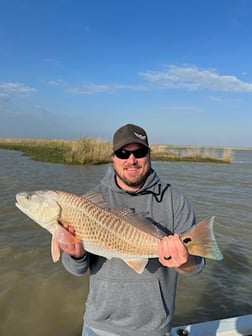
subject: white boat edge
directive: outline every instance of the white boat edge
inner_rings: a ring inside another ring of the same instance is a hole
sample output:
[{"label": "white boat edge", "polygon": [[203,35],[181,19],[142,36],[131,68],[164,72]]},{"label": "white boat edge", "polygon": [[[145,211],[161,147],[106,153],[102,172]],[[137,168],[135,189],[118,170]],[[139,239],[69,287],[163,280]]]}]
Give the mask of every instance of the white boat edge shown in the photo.
[{"label": "white boat edge", "polygon": [[252,314],[247,314],[249,315],[245,315],[233,317],[230,318],[198,323],[175,327],[172,330],[171,336],[242,336],[252,336]]}]

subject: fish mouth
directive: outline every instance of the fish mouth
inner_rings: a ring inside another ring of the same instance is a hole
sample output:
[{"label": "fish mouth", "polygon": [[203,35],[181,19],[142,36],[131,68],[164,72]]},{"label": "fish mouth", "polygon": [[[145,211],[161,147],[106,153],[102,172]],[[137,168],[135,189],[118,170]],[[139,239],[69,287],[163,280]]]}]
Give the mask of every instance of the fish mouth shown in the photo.
[{"label": "fish mouth", "polygon": [[19,208],[19,199],[17,198],[19,198],[17,193],[16,198],[15,206]]},{"label": "fish mouth", "polygon": [[16,207],[23,212],[24,212],[23,208],[21,206],[19,202],[18,204],[18,200],[15,204]]},{"label": "fish mouth", "polygon": [[24,200],[24,197],[27,198],[27,194],[26,192],[22,192],[17,194],[16,195],[16,199],[15,206],[20,210],[23,212],[24,212],[24,207],[23,209],[22,203],[25,203],[21,201]]},{"label": "fish mouth", "polygon": [[18,193],[16,196],[16,200],[15,205],[17,208],[21,210],[20,200],[20,196]]}]

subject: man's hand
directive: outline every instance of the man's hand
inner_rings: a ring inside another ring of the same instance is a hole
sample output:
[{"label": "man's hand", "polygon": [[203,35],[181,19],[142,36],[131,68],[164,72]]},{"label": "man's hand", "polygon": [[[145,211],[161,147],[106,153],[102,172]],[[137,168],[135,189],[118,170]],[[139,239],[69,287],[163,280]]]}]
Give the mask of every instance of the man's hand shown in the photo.
[{"label": "man's hand", "polygon": [[188,252],[181,239],[179,235],[178,234],[174,234],[174,235],[165,236],[159,243],[158,248],[159,260],[162,265],[168,267],[173,267],[178,268],[188,262],[189,256]]},{"label": "man's hand", "polygon": [[60,249],[64,252],[77,259],[81,258],[85,255],[86,251],[84,250],[83,245],[81,241],[75,237],[75,232],[73,228],[69,226],[64,225],[60,231],[56,234],[54,238],[56,241]]}]

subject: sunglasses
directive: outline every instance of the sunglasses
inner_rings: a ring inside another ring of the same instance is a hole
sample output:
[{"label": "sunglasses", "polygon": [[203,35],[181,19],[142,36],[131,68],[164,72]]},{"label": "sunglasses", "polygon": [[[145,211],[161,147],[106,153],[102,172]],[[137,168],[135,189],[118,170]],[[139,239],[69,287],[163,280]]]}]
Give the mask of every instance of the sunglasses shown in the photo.
[{"label": "sunglasses", "polygon": [[143,147],[141,148],[133,151],[127,150],[122,148],[114,152],[114,154],[117,158],[122,159],[127,159],[129,158],[131,154],[133,154],[135,158],[142,158],[146,157],[149,152],[149,149],[147,147]]}]

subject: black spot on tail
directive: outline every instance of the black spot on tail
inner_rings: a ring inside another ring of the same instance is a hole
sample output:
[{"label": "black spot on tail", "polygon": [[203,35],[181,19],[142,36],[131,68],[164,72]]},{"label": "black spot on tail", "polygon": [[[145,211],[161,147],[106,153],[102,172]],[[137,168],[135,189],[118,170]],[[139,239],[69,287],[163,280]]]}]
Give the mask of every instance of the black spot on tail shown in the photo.
[{"label": "black spot on tail", "polygon": [[190,238],[186,238],[182,241],[186,244],[192,241],[192,239]]}]

